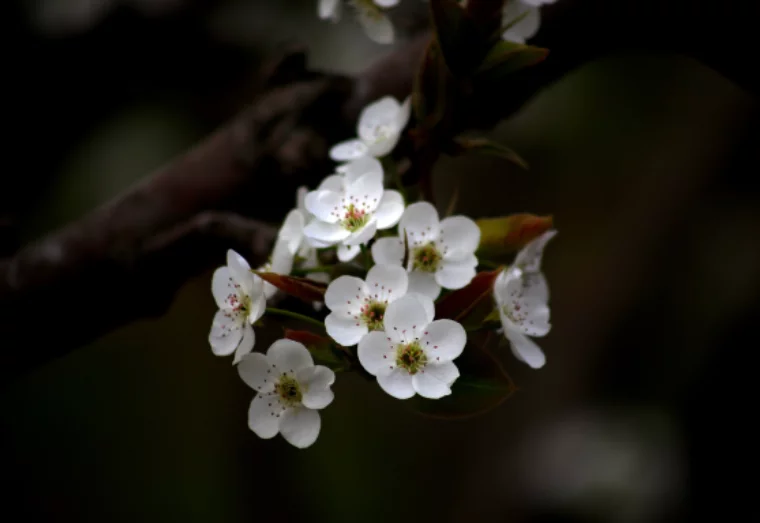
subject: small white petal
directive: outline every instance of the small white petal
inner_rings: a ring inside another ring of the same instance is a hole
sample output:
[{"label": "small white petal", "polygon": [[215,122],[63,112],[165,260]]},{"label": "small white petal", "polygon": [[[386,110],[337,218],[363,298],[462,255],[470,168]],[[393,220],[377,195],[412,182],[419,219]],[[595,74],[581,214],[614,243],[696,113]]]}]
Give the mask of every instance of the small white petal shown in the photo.
[{"label": "small white petal", "polygon": [[286,441],[298,448],[306,448],[312,445],[316,440],[319,434],[321,426],[321,421],[319,412],[303,407],[289,409],[282,415],[280,423],[280,432]]},{"label": "small white petal", "polygon": [[479,246],[481,233],[479,228],[473,220],[464,216],[451,216],[441,221],[440,225],[441,231],[440,240],[448,249],[451,255],[457,256],[456,253],[469,254],[474,253]]},{"label": "small white petal", "polygon": [[335,373],[330,369],[324,366],[318,366],[310,367],[300,370],[296,376],[297,380],[303,389],[302,404],[309,409],[321,409],[326,407],[334,400],[334,395],[330,388],[335,380]]},{"label": "small white petal", "polygon": [[519,360],[524,362],[533,368],[540,368],[544,366],[546,359],[544,354],[538,345],[529,338],[523,334],[509,329],[505,329],[505,335],[510,342],[513,353]]},{"label": "small white petal", "polygon": [[352,233],[342,241],[348,246],[364,244],[368,243],[375,235],[377,231],[377,223],[373,216],[362,228]]},{"label": "small white petal", "polygon": [[239,297],[240,291],[235,288],[235,283],[227,266],[216,269],[212,277],[212,294],[219,309],[228,309],[233,307],[229,296],[235,296],[234,300],[239,301]]},{"label": "small white petal", "polygon": [[427,243],[438,239],[440,232],[439,216],[437,210],[429,202],[417,202],[407,207],[399,223],[399,231],[403,236],[403,231],[406,231],[410,248],[415,245]]},{"label": "small white petal", "polygon": [[446,362],[444,363],[428,363],[424,368],[425,373],[433,376],[440,381],[451,387],[456,380],[460,375],[457,366],[452,362]]},{"label": "small white petal", "polygon": [[308,219],[308,212],[305,206],[305,198],[309,191],[309,189],[305,186],[301,186],[297,189],[297,193],[296,200],[297,210],[301,211],[305,215],[304,217],[307,222]]},{"label": "small white petal", "polygon": [[360,245],[348,245],[342,244],[338,246],[337,253],[338,259],[342,262],[347,262],[352,260],[358,255],[361,249]]},{"label": "small white petal", "polygon": [[250,271],[251,267],[245,259],[235,251],[230,249],[227,253],[227,265],[231,275],[235,283],[239,284],[243,293],[250,295],[253,287],[253,276]]},{"label": "small white petal", "polygon": [[393,227],[399,222],[404,211],[404,201],[402,195],[398,192],[394,190],[385,190],[375,214],[377,221],[377,228],[381,230],[387,229]]},{"label": "small white petal", "polygon": [[320,221],[333,224],[339,221],[339,217],[335,209],[341,206],[342,192],[333,190],[324,189],[308,192],[305,198],[305,204],[308,211],[312,214]]},{"label": "small white petal", "polygon": [[254,276],[253,293],[250,297],[250,309],[246,319],[251,325],[263,316],[266,308],[266,294],[264,288],[264,282],[258,276]]},{"label": "small white petal", "polygon": [[369,144],[368,142],[368,153],[374,157],[383,157],[390,153],[396,146],[401,136],[399,132],[394,131]]},{"label": "small white petal", "polygon": [[365,142],[373,142],[376,137],[376,132],[379,127],[388,127],[394,130],[397,116],[401,110],[399,102],[394,98],[390,96],[385,96],[367,105],[360,114],[357,130],[359,137]]},{"label": "small white petal", "polygon": [[287,241],[278,240],[275,244],[271,260],[271,266],[270,271],[282,275],[288,275],[291,273],[293,266],[295,252],[291,251],[290,246]]},{"label": "small white petal", "polygon": [[415,396],[415,390],[412,383],[412,377],[405,369],[397,368],[387,375],[377,376],[378,383],[385,392],[394,397],[400,399],[407,399]]},{"label": "small white petal", "polygon": [[426,328],[424,334],[420,340],[420,344],[425,351],[429,362],[434,363],[451,361],[459,356],[462,352],[465,346],[467,338],[465,330],[458,322],[447,319],[442,319],[431,322]]},{"label": "small white petal", "polygon": [[385,330],[388,336],[395,342],[407,343],[419,338],[423,335],[428,324],[428,313],[425,308],[421,303],[419,297],[412,295],[406,295],[389,304],[385,311],[384,322]]},{"label": "small white petal", "polygon": [[381,44],[391,44],[394,40],[394,28],[388,17],[379,12],[371,12],[367,9],[360,9],[358,13],[358,19],[368,37],[374,41]]},{"label": "small white petal", "polygon": [[277,395],[262,395],[258,394],[252,401],[249,408],[248,417],[248,426],[256,435],[263,439],[270,439],[278,434],[281,419],[279,415],[282,411],[283,407]]},{"label": "small white petal", "polygon": [[420,271],[413,271],[409,273],[409,282],[408,291],[409,293],[413,292],[421,294],[435,300],[439,296],[441,289],[441,285],[437,282],[434,274]]},{"label": "small white petal", "polygon": [[338,310],[348,310],[358,315],[365,297],[369,296],[369,290],[364,281],[356,277],[344,275],[337,278],[330,283],[325,293],[325,303],[328,308],[333,311]]},{"label": "small white petal", "polygon": [[[395,6],[399,3],[399,0],[374,0],[375,4],[381,7],[387,8]],[[536,1],[541,1],[539,0],[533,0]]]},{"label": "small white petal", "polygon": [[281,339],[274,342],[268,350],[266,355],[268,360],[278,373],[291,372],[296,372],[306,367],[309,367],[314,365],[311,355],[306,347],[302,344],[293,340],[287,339]]},{"label": "small white petal", "polygon": [[256,352],[245,355],[237,366],[238,373],[242,380],[249,386],[258,392],[266,393],[274,390],[274,375],[270,364],[267,358],[264,354]]},{"label": "small white petal", "polygon": [[373,331],[364,336],[359,343],[357,352],[359,360],[364,369],[371,374],[377,376],[385,376],[390,374],[395,367],[395,354],[392,342],[388,340],[388,337],[385,332],[377,331]]},{"label": "small white petal", "polygon": [[502,35],[505,40],[509,40],[518,43],[524,43],[525,40],[531,38],[537,33],[540,26],[540,13],[539,9],[531,5],[527,5],[523,2],[511,1],[506,4],[503,13],[503,20],[506,25],[520,18],[518,22],[513,25]]},{"label": "small white petal", "polygon": [[233,364],[238,364],[244,356],[249,354],[252,350],[255,344],[255,333],[251,324],[245,323],[242,328],[243,336],[234,353]]},{"label": "small white petal", "polygon": [[408,276],[405,270],[399,266],[387,265],[374,265],[368,272],[366,278],[366,284],[369,290],[369,293],[373,300],[383,303],[390,303],[406,294],[408,286]]},{"label": "small white petal", "polygon": [[435,316],[435,308],[433,300],[428,296],[419,293],[407,291],[407,295],[410,296],[415,297],[420,303],[425,311],[426,316],[428,324],[432,322]]},{"label": "small white petal", "polygon": [[376,158],[369,156],[364,156],[340,167],[340,171],[343,175],[344,182],[347,187],[354,183],[367,174],[371,174],[375,177],[382,179],[384,171],[381,164]]},{"label": "small white petal", "polygon": [[396,126],[399,131],[401,131],[405,128],[409,121],[411,114],[411,96],[408,96],[401,105],[401,106],[396,118]]},{"label": "small white petal", "polygon": [[357,344],[369,331],[367,326],[348,311],[344,309],[331,312],[325,319],[325,327],[328,335],[338,343],[344,346],[352,346]]},{"label": "small white petal", "polygon": [[440,268],[435,274],[435,281],[444,288],[451,289],[461,289],[470,283],[476,274],[476,267],[472,265],[465,265],[449,263],[444,260]]},{"label": "small white petal", "polygon": [[297,253],[303,239],[303,230],[305,225],[305,221],[303,213],[297,209],[289,212],[284,221],[278,233],[278,243],[282,242],[286,245],[289,252],[293,255]]},{"label": "small white petal", "polygon": [[341,0],[319,0],[318,7],[318,14],[319,18],[325,20],[330,19],[334,19],[339,16],[340,10],[340,4]]},{"label": "small white petal", "polygon": [[369,212],[374,212],[378,207],[384,191],[383,186],[383,172],[369,171],[347,186],[345,193],[346,202],[353,202],[357,208]]},{"label": "small white petal", "polygon": [[329,152],[329,155],[332,160],[339,162],[352,161],[368,154],[368,148],[361,140],[353,139],[338,144],[332,147]]},{"label": "small white petal", "polygon": [[324,244],[329,244],[333,245],[347,238],[351,233],[343,227],[338,224],[331,224],[318,220],[314,220],[305,227],[304,232],[306,236]]},{"label": "small white petal", "polygon": [[341,175],[337,174],[333,174],[323,179],[317,189],[319,191],[327,190],[328,191],[332,191],[340,193],[344,192],[345,186],[345,180]]},{"label": "small white petal", "polygon": [[243,330],[244,320],[239,314],[220,310],[216,314],[213,320],[211,330],[209,336],[209,341],[213,353],[218,356],[226,356],[233,353],[243,338]]},{"label": "small white petal", "polygon": [[427,372],[428,366],[415,374],[412,378],[412,383],[415,390],[420,396],[430,399],[439,399],[452,393],[450,387],[446,382],[441,380],[434,374]]},{"label": "small white petal", "polygon": [[547,281],[543,273],[537,272],[539,273],[526,273],[522,275],[523,288],[522,292],[525,297],[532,297],[544,303],[547,303],[549,299],[549,290]]},{"label": "small white petal", "polygon": [[395,265],[401,266],[403,262],[404,252],[404,245],[402,240],[398,237],[386,237],[377,239],[372,246],[371,251],[374,263],[376,264]]},{"label": "small white petal", "polygon": [[525,272],[539,272],[541,268],[541,264],[543,253],[547,243],[556,235],[557,230],[550,230],[530,242],[519,252],[514,261],[513,266],[518,268]]}]

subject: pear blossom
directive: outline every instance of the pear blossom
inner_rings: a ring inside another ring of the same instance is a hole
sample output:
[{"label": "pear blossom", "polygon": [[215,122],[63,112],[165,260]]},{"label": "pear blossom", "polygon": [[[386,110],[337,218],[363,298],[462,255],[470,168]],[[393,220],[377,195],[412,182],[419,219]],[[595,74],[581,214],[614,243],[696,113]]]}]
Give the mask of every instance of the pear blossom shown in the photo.
[{"label": "pear blossom", "polygon": [[[388,8],[397,5],[400,0],[351,0],[350,4],[355,8],[358,20],[368,37],[379,44],[391,44],[394,40],[394,29],[390,20],[383,12],[383,8]],[[320,19],[336,22],[340,19],[342,0],[318,0],[318,15]]]},{"label": "pear blossom", "polygon": [[516,357],[533,368],[541,368],[546,362],[545,356],[541,349],[530,337],[546,336],[551,327],[549,320],[550,310],[548,305],[549,293],[547,282],[540,268],[543,251],[548,241],[555,236],[556,231],[550,230],[527,244],[518,254],[512,266],[501,273],[494,284],[494,295],[505,337],[509,340],[513,352]]},{"label": "pear blossom", "polygon": [[[303,242],[304,217],[298,210],[293,210],[287,215],[279,232],[269,261],[258,268],[258,270],[266,272],[272,272],[284,275],[288,275],[292,272],[295,256]],[[272,298],[277,293],[278,289],[268,282],[263,282],[266,299]],[[257,275],[255,278],[259,279]]]},{"label": "pear blossom", "polygon": [[533,37],[538,31],[540,26],[540,6],[553,3],[557,0],[508,0],[503,11],[503,21],[504,25],[511,24],[502,36],[504,40],[508,40],[517,43],[525,43],[526,40]]},{"label": "pear blossom", "polygon": [[350,161],[366,155],[381,157],[391,152],[398,142],[402,132],[410,119],[411,105],[409,96],[401,105],[394,97],[387,96],[371,103],[362,110],[357,127],[358,138],[342,142],[332,147],[329,153],[332,159],[339,162]]},{"label": "pear blossom", "polygon": [[403,234],[406,234],[409,254],[406,268],[409,272],[409,292],[417,292],[436,300],[442,288],[458,289],[467,285],[475,277],[478,261],[474,253],[480,244],[480,231],[475,221],[463,216],[452,216],[440,221],[437,210],[428,202],[418,202],[411,205],[405,210],[398,227],[401,237],[387,237],[377,239],[372,247],[372,255],[375,263],[401,266],[404,258],[404,245]]},{"label": "pear blossom", "polygon": [[251,402],[248,414],[248,426],[255,434],[264,439],[270,439],[280,433],[286,441],[298,448],[307,448],[316,441],[321,427],[321,420],[318,410],[325,408],[333,401],[334,395],[330,387],[334,383],[335,373],[325,366],[315,365],[307,348],[301,343],[287,339],[279,339],[270,346],[266,354],[250,353],[243,358],[237,367],[241,379],[258,393]]},{"label": "pear blossom", "polygon": [[251,325],[265,313],[266,301],[262,280],[251,273],[249,263],[235,251],[229,250],[227,254],[227,265],[219,268],[214,273],[212,279],[212,294],[219,308],[213,320],[209,340],[213,353],[219,356],[225,356],[235,353],[234,363],[239,362],[242,357],[251,351],[255,343],[255,333]]},{"label": "pear blossom", "polygon": [[325,294],[325,304],[332,311],[325,319],[325,326],[328,334],[338,343],[345,346],[355,345],[371,331],[382,330],[385,312],[388,305],[405,295],[408,287],[407,271],[397,266],[375,265],[368,272],[365,280],[351,276],[341,276],[330,283]]},{"label": "pear blossom", "polygon": [[466,332],[459,323],[448,319],[434,320],[434,307],[431,299],[418,294],[408,294],[388,305],[385,311],[382,330],[372,331],[362,338],[358,345],[358,358],[363,368],[376,377],[381,388],[390,395],[399,399],[407,399],[417,394],[430,399],[438,399],[451,393],[451,386],[459,376],[459,371],[453,362],[462,352],[466,343]]},{"label": "pear blossom", "polygon": [[383,189],[383,171],[379,161],[370,157],[362,157],[350,163],[342,173],[328,176],[315,191],[309,192],[305,198],[305,207],[317,218],[305,226],[304,233],[307,238],[324,246],[338,245],[338,258],[342,261],[350,261],[359,253],[361,245],[368,243],[378,230],[391,228],[399,222],[404,208],[403,196],[396,191]]}]

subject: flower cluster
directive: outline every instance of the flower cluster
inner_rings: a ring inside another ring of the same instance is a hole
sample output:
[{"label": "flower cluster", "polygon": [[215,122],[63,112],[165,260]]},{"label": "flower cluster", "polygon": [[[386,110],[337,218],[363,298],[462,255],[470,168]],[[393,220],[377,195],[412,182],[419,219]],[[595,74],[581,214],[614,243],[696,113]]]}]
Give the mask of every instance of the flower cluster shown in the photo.
[{"label": "flower cluster", "polygon": [[[534,226],[513,237],[531,236],[511,263],[495,271],[477,270],[494,262],[481,259],[482,225],[462,214],[442,218],[434,205],[428,201],[407,202],[403,193],[411,187],[400,184],[397,190],[387,188],[386,167],[393,166],[391,154],[409,119],[409,103],[383,97],[361,112],[357,139],[337,144],[329,154],[342,163],[313,190],[299,189],[296,208],[287,215],[275,241],[270,260],[255,272],[239,253],[228,251],[226,266],[217,269],[212,278],[212,292],[219,309],[213,321],[209,339],[214,355],[233,355],[241,379],[257,392],[248,412],[248,427],[262,439],[279,435],[300,449],[315,443],[321,427],[319,411],[332,403],[335,372],[360,369],[375,380],[381,389],[394,398],[433,400],[456,396],[459,378],[478,379],[477,373],[468,367],[465,355],[478,353],[477,333],[490,330],[502,332],[518,359],[536,369],[545,363],[544,354],[531,338],[546,335],[549,329],[548,287],[540,266],[544,247],[556,232],[548,225],[536,234]],[[313,331],[292,331],[263,352],[254,352],[256,323],[265,315],[286,315],[316,326]],[[314,317],[266,306],[286,293],[316,304]]]}]

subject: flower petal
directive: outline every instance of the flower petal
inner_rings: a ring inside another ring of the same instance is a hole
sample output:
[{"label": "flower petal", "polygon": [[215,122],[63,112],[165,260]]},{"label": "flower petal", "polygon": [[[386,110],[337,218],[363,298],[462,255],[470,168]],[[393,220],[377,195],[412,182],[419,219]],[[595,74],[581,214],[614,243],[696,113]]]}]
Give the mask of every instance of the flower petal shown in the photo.
[{"label": "flower petal", "polygon": [[247,318],[248,323],[252,324],[262,317],[266,308],[266,296],[264,288],[264,282],[258,276],[254,276],[253,290],[250,299],[250,309]]},{"label": "flower petal", "polygon": [[381,7],[387,8],[395,6],[398,4],[399,0],[374,0],[375,4]]},{"label": "flower petal", "polygon": [[280,416],[283,406],[279,400],[279,396],[272,394],[257,394],[251,402],[248,413],[248,426],[256,435],[263,439],[270,439],[278,434],[281,420]]},{"label": "flower petal", "polygon": [[389,303],[406,294],[408,286],[408,276],[406,271],[399,266],[389,265],[374,265],[368,272],[366,278],[366,282],[371,298],[382,303]]},{"label": "flower petal", "polygon": [[547,303],[549,299],[549,290],[547,281],[543,273],[539,272],[535,273],[526,273],[522,275],[522,279],[523,287],[522,292],[524,296],[534,298],[544,303]]},{"label": "flower petal", "polygon": [[267,359],[274,368],[276,373],[290,372],[294,373],[306,367],[309,367],[314,365],[311,355],[306,347],[302,344],[293,340],[287,339],[281,339],[274,342],[267,351]]},{"label": "flower petal", "polygon": [[390,96],[385,96],[369,104],[361,111],[357,128],[358,135],[364,142],[369,143],[374,142],[377,137],[377,129],[380,127],[386,127],[392,130],[395,128],[395,123],[398,115],[401,109],[399,102],[394,98]]},{"label": "flower petal", "polygon": [[329,19],[336,21],[340,14],[341,0],[319,0],[318,7],[318,14],[319,18],[324,20]]},{"label": "flower petal", "polygon": [[245,323],[242,329],[243,331],[243,336],[235,351],[233,360],[233,364],[238,364],[242,357],[250,353],[255,345],[255,333],[251,323]]},{"label": "flower petal", "polygon": [[352,245],[340,244],[337,249],[337,255],[338,259],[342,262],[347,262],[352,260],[358,255],[361,250],[360,245]]},{"label": "flower petal", "polygon": [[219,309],[229,309],[234,307],[232,301],[240,302],[240,291],[235,287],[235,283],[228,267],[224,266],[216,269],[212,277],[212,294]]},{"label": "flower petal", "polygon": [[536,369],[543,367],[546,361],[545,355],[537,344],[532,340],[523,334],[509,329],[505,328],[505,334],[511,345],[512,350],[515,356],[521,361]]},{"label": "flower petal", "polygon": [[245,355],[237,366],[238,373],[242,380],[250,387],[258,392],[266,393],[274,390],[274,379],[271,366],[266,356],[261,353],[258,352]]},{"label": "flower petal", "polygon": [[351,233],[339,224],[335,223],[328,223],[318,220],[313,220],[305,227],[304,232],[306,236],[325,244],[333,245],[347,238]]},{"label": "flower petal", "polygon": [[395,356],[393,342],[389,341],[386,333],[378,331],[373,331],[364,336],[359,343],[357,352],[359,360],[364,369],[371,374],[377,376],[385,376],[391,374],[395,366]]},{"label": "flower petal", "polygon": [[391,44],[394,40],[394,28],[387,16],[379,12],[379,10],[359,9],[357,16],[358,19],[368,37],[374,41],[381,44]]},{"label": "flower petal", "polygon": [[369,296],[369,290],[364,281],[356,277],[344,275],[337,278],[330,283],[325,293],[325,304],[331,310],[348,310],[358,315],[365,297]]},{"label": "flower petal", "polygon": [[253,286],[253,275],[250,271],[251,268],[248,262],[239,254],[230,248],[227,253],[227,264],[231,276],[235,283],[239,284],[241,291],[247,295],[251,294]]},{"label": "flower petal", "polygon": [[377,221],[377,228],[381,230],[387,229],[393,227],[399,222],[404,211],[404,201],[402,196],[398,191],[392,190],[385,190],[375,213]]},{"label": "flower petal", "polygon": [[243,318],[237,313],[220,310],[216,314],[213,320],[211,330],[209,336],[209,341],[213,353],[218,356],[226,356],[233,353],[243,338]]},{"label": "flower petal", "polygon": [[347,310],[343,309],[339,309],[330,313],[325,319],[325,327],[328,335],[338,343],[344,346],[352,346],[357,344],[369,331],[368,327]]},{"label": "flower petal", "polygon": [[505,6],[503,13],[503,21],[505,25],[511,23],[519,18],[521,19],[510,27],[502,36],[506,40],[512,41],[518,43],[522,43],[536,34],[540,26],[540,13],[537,7],[526,5],[522,2],[510,1]]},{"label": "flower petal", "polygon": [[340,171],[343,175],[344,183],[348,186],[356,182],[364,175],[372,173],[373,176],[382,178],[384,172],[381,164],[376,158],[369,156],[363,156],[340,167]]},{"label": "flower petal", "polygon": [[319,366],[310,367],[303,369],[297,373],[296,377],[303,390],[302,402],[304,406],[310,409],[321,409],[326,407],[334,400],[334,395],[330,388],[335,380],[335,373],[330,369],[324,366],[318,365]]},{"label": "flower petal", "polygon": [[470,283],[476,274],[476,266],[472,265],[466,265],[447,263],[445,259],[441,264],[441,268],[435,273],[435,281],[444,288],[451,289],[461,289]]},{"label": "flower petal", "polygon": [[542,255],[546,244],[557,234],[557,230],[550,230],[528,243],[516,256],[513,266],[519,268],[524,272],[539,272],[541,268]]},{"label": "flower petal", "polygon": [[440,227],[438,213],[436,209],[429,202],[417,202],[407,207],[399,223],[399,232],[402,237],[405,230],[408,237],[408,242],[410,247],[437,240],[440,233]]},{"label": "flower petal", "polygon": [[384,191],[383,186],[383,176],[382,172],[370,171],[364,174],[346,187],[345,197],[345,201],[354,204],[356,208],[372,214],[378,207]]},{"label": "flower petal", "polygon": [[298,251],[303,239],[303,229],[305,225],[305,221],[303,213],[296,209],[290,211],[286,217],[278,233],[278,243],[283,242],[286,246],[291,255],[295,255]]},{"label": "flower petal", "polygon": [[316,440],[319,434],[321,426],[321,421],[319,413],[315,410],[303,407],[299,407],[287,410],[282,416],[280,422],[280,431],[285,440],[294,446],[302,449],[311,446]]},{"label": "flower petal", "polygon": [[388,337],[391,337],[393,342],[407,343],[419,338],[423,335],[428,325],[428,313],[418,297],[413,295],[406,295],[389,304],[385,311],[384,322],[385,330]]},{"label": "flower petal", "polygon": [[439,399],[451,393],[450,385],[440,379],[434,373],[428,372],[429,364],[412,377],[412,383],[415,390],[421,396],[430,399]]},{"label": "flower petal", "polygon": [[435,300],[439,295],[442,287],[437,282],[434,274],[420,271],[413,271],[409,273],[409,280],[408,293],[412,292],[421,294]]},{"label": "flower petal", "polygon": [[441,233],[438,241],[444,245],[449,255],[456,256],[456,253],[470,254],[476,251],[480,242],[480,230],[476,223],[470,218],[463,216],[452,216],[442,220],[440,224]]},{"label": "flower petal", "polygon": [[400,266],[403,262],[404,252],[404,245],[402,240],[398,237],[387,237],[383,238],[379,238],[373,243],[371,250],[374,264],[396,265]]},{"label": "flower petal", "polygon": [[412,383],[412,377],[405,369],[397,368],[389,374],[377,376],[378,383],[383,390],[390,395],[398,399],[407,399],[415,396],[415,390]]},{"label": "flower petal", "polygon": [[381,136],[373,142],[367,144],[368,146],[368,153],[374,157],[382,157],[390,153],[396,146],[400,138],[400,132],[393,130],[395,131],[389,131],[388,134]]},{"label": "flower petal", "polygon": [[338,162],[342,162],[354,160],[360,158],[368,154],[368,148],[361,140],[353,139],[335,145],[330,149],[329,154],[331,159]]},{"label": "flower petal", "polygon": [[425,311],[428,325],[432,322],[435,316],[435,306],[433,300],[428,296],[419,293],[413,292],[407,292],[407,295],[414,297],[419,301]]},{"label": "flower petal", "polygon": [[431,322],[426,328],[420,342],[427,356],[429,362],[434,363],[451,361],[459,356],[462,352],[465,346],[467,338],[465,330],[458,322],[448,319],[442,319]]},{"label": "flower petal", "polygon": [[369,222],[360,229],[352,233],[346,238],[343,240],[345,244],[350,246],[362,244],[365,244],[373,238],[377,230],[377,222],[371,218]]},{"label": "flower petal", "polygon": [[341,207],[342,195],[342,191],[323,189],[309,192],[306,196],[304,201],[308,211],[316,217],[319,221],[334,224],[339,221],[339,215],[335,209]]},{"label": "flower petal", "polygon": [[407,96],[407,97],[401,105],[396,117],[396,127],[400,132],[405,128],[409,121],[411,114],[411,96]]}]

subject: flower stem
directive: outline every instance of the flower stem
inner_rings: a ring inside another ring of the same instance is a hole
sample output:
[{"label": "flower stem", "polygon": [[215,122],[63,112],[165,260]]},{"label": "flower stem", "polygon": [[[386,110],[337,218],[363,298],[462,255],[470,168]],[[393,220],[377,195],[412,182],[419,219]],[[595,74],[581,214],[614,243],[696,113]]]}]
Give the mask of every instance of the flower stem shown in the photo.
[{"label": "flower stem", "polygon": [[478,260],[478,262],[481,266],[492,269],[497,269],[503,266],[505,264],[500,264],[489,260],[483,259],[482,258]]},{"label": "flower stem", "polygon": [[311,317],[290,311],[282,309],[267,307],[265,310],[265,314],[269,314],[282,316],[303,321],[319,327],[319,328],[324,330],[325,327],[323,323],[316,319]]},{"label": "flower stem", "polygon": [[360,246],[363,257],[364,263],[364,269],[368,272],[371,267],[371,255],[365,244],[361,244]]},{"label": "flower stem", "polygon": [[329,273],[334,269],[334,266],[317,266],[315,267],[294,269],[291,274],[298,276],[305,275],[322,272]]}]

